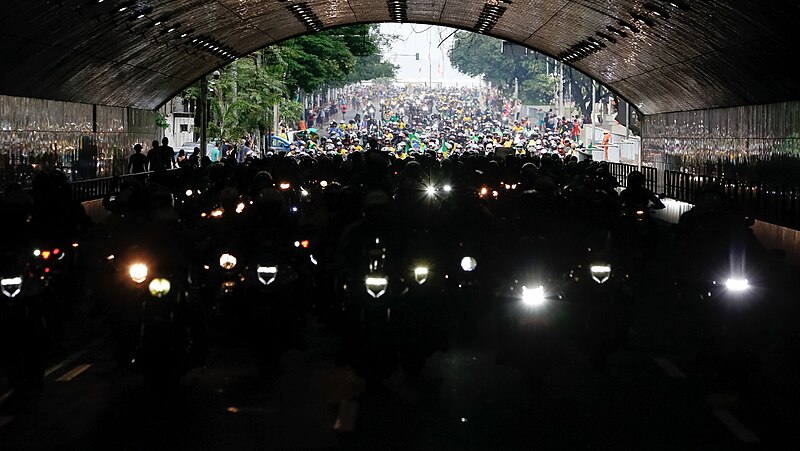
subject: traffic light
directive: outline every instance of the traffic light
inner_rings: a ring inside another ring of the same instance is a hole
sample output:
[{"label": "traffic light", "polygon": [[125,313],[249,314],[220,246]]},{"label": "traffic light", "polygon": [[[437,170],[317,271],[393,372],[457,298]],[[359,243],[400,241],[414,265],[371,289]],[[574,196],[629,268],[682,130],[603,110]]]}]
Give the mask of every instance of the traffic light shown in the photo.
[{"label": "traffic light", "polygon": [[421,59],[420,58],[420,54],[418,53],[416,53],[415,58],[417,60]]}]

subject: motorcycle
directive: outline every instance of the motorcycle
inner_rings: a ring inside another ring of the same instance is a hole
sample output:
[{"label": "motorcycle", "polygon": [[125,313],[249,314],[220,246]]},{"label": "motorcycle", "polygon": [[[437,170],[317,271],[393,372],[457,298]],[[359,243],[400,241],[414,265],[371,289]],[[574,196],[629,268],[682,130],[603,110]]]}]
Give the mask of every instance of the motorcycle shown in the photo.
[{"label": "motorcycle", "polygon": [[197,299],[193,281],[196,277],[191,268],[174,249],[163,248],[134,245],[122,251],[108,261],[114,266],[119,288],[118,299],[121,315],[116,334],[118,342],[117,358],[123,363],[130,363],[142,371],[146,385],[157,389],[177,387],[181,375],[190,369],[202,365],[208,348],[206,332],[206,320],[204,310]]},{"label": "motorcycle", "polygon": [[302,303],[298,302],[298,274],[288,256],[287,247],[273,241],[261,241],[250,254],[248,259],[252,264],[243,268],[241,278],[241,284],[243,288],[243,300],[238,323],[249,343],[253,344],[262,370],[267,371],[276,368],[283,353],[302,341],[299,335],[305,319],[305,309]]},{"label": "motorcycle", "polygon": [[348,363],[366,382],[368,390],[373,390],[394,372],[398,363],[398,351],[395,326],[395,311],[400,297],[405,294],[403,284],[399,276],[389,265],[386,243],[378,237],[373,237],[363,252],[367,265],[340,279],[337,284],[343,290],[344,304],[342,308],[343,325],[342,350],[337,363]]},{"label": "motorcycle", "polygon": [[426,230],[410,229],[406,235],[410,238],[403,247],[402,268],[404,273],[399,281],[404,284],[403,295],[397,304],[395,325],[400,367],[411,376],[419,374],[424,367],[426,359],[436,351],[446,351],[449,346],[449,306],[446,301],[446,281],[443,260],[437,251],[433,238]]},{"label": "motorcycle", "polygon": [[603,243],[588,243],[592,247],[584,247],[569,272],[564,288],[565,300],[577,304],[579,312],[578,324],[574,331],[579,344],[589,357],[594,367],[601,371],[605,369],[607,357],[610,353],[626,344],[630,320],[629,314],[633,300],[633,294],[628,282],[629,276],[624,266],[609,247],[602,245],[609,240],[603,240]]},{"label": "motorcycle", "polygon": [[0,257],[0,359],[5,365],[10,385],[14,390],[22,390],[28,388],[40,388],[44,375],[44,362],[50,339],[46,321],[42,312],[41,297],[42,286],[41,281],[30,277],[30,267],[27,257],[12,249],[6,249]]},{"label": "motorcycle", "polygon": [[541,390],[546,375],[558,350],[569,340],[572,333],[571,323],[576,316],[575,305],[565,301],[563,273],[554,265],[547,261],[547,245],[536,239],[524,238],[514,245],[519,257],[510,259],[511,266],[505,273],[507,279],[500,286],[496,296],[495,318],[498,341],[498,362],[514,366],[523,371],[531,388],[537,391]]}]

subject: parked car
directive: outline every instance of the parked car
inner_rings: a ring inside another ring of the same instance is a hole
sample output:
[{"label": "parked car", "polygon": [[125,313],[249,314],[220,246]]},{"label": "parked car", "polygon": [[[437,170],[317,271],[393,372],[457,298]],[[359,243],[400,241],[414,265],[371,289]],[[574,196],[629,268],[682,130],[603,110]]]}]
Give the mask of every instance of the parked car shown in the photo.
[{"label": "parked car", "polygon": [[[175,157],[177,158],[179,152],[182,148],[188,158],[193,152],[195,147],[200,148],[200,142],[186,142],[179,148],[175,149]],[[207,155],[215,146],[209,142],[206,143],[206,153],[201,153],[200,157]]]},{"label": "parked car", "polygon": [[269,145],[270,150],[274,152],[285,151],[289,151],[290,147],[290,142],[278,136],[271,136],[270,147]]}]

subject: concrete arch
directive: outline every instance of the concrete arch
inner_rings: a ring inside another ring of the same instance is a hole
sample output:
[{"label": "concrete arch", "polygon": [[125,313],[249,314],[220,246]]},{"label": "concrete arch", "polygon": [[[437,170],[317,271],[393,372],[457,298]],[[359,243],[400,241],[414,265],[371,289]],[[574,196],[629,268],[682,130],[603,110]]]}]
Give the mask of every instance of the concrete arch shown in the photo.
[{"label": "concrete arch", "polygon": [[30,0],[5,7],[6,26],[0,29],[7,67],[0,74],[0,94],[98,104],[154,109],[196,80],[237,57],[299,35],[353,23],[403,22],[442,25],[482,33],[515,42],[561,60],[604,84],[647,114],[800,100],[800,84],[790,70],[773,70],[798,59],[800,47],[790,45],[800,8],[799,1],[643,0],[287,0]]}]

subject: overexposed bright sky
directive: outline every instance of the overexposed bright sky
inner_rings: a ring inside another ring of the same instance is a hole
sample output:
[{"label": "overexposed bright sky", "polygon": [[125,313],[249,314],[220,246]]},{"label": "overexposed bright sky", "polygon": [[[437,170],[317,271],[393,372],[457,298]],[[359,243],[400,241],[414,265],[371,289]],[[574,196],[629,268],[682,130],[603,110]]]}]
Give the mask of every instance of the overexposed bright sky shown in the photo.
[{"label": "overexposed bright sky", "polygon": [[[480,78],[473,78],[459,72],[451,66],[447,53],[453,43],[453,39],[451,35],[455,30],[451,28],[426,25],[385,23],[380,25],[381,32],[391,34],[398,35],[399,39],[395,41],[391,49],[384,49],[384,58],[401,67],[397,74],[398,81],[429,82],[429,72],[432,83],[444,83],[445,85],[476,86],[480,84]],[[420,60],[415,60],[415,52],[420,54]]]}]

